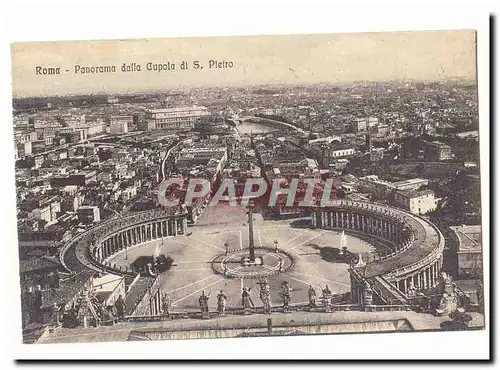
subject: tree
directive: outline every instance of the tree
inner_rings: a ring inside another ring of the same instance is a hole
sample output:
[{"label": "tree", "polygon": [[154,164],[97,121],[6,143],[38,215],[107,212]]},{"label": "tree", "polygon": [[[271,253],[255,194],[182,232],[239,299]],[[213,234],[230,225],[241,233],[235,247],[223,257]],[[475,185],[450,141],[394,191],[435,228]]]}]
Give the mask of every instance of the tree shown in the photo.
[{"label": "tree", "polygon": [[73,308],[66,312],[63,316],[62,323],[63,327],[68,328],[74,328],[78,326],[79,324],[77,314]]}]

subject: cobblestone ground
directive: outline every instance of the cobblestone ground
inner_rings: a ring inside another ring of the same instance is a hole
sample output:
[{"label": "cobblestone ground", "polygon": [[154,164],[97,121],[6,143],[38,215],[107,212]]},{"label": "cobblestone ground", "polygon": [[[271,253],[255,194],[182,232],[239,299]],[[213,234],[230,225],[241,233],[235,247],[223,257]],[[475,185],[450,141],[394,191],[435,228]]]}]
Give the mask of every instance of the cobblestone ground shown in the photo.
[{"label": "cobblestone ground", "polygon": [[[212,272],[211,261],[216,255],[225,252],[224,242],[229,243],[230,249],[247,248],[249,239],[246,210],[241,208],[219,206],[207,208],[196,226],[190,228],[192,235],[165,238],[161,241],[154,241],[128,250],[126,260],[124,250],[110,262],[126,266],[140,256],[151,255],[159,244],[163,252],[174,259],[173,267],[163,275],[162,290],[170,295],[173,311],[198,310],[198,299],[202,291],[210,293],[209,306],[212,311],[217,308],[217,295],[222,288],[228,298],[227,305],[233,307],[241,307],[241,290],[243,286],[251,289],[252,300],[257,307],[263,306],[259,296],[259,287],[255,279],[230,279]],[[281,288],[282,281],[288,281],[292,289],[291,304],[308,302],[309,285],[313,285],[319,297],[321,290],[327,284],[333,294],[350,291],[350,283],[347,264],[328,262],[322,258],[321,249],[327,247],[340,248],[340,233],[330,231],[291,227],[292,220],[267,221],[262,218],[260,214],[254,213],[254,240],[256,247],[265,246],[272,247],[274,239],[278,241],[279,248],[285,251],[293,257],[295,264],[292,268],[284,273],[268,278],[271,288],[272,305],[282,305]],[[375,248],[364,241],[347,235],[347,248],[355,254],[370,251]]]}]

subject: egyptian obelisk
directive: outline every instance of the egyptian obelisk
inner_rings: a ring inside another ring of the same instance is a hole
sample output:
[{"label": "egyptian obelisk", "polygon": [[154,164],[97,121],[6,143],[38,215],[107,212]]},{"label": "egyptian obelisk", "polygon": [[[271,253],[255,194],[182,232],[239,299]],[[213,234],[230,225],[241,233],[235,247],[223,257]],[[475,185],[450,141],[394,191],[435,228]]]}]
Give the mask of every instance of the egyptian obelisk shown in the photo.
[{"label": "egyptian obelisk", "polygon": [[251,263],[255,262],[255,250],[253,232],[253,202],[249,202],[248,209],[248,215],[249,235],[249,258]]}]

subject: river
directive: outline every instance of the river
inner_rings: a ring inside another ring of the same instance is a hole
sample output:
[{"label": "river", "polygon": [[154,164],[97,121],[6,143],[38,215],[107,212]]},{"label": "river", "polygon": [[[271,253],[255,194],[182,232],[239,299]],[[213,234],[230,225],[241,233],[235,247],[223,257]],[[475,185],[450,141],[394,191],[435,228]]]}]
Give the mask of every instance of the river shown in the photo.
[{"label": "river", "polygon": [[240,135],[245,135],[253,133],[254,134],[259,134],[266,133],[274,131],[277,131],[277,129],[263,124],[246,121],[236,124],[236,128]]}]

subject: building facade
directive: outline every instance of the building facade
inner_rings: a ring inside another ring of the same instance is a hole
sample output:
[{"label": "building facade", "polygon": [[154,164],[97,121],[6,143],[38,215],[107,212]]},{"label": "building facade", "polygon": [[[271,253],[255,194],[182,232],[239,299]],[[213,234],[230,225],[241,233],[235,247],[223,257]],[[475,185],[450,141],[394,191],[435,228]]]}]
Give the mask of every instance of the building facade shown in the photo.
[{"label": "building facade", "polygon": [[439,161],[448,160],[453,158],[452,152],[452,148],[450,146],[438,141],[429,142],[425,143],[425,154],[427,160],[435,161]]},{"label": "building facade", "polygon": [[422,215],[432,211],[436,210],[437,204],[434,194],[433,190],[425,190],[421,191],[396,191],[394,194],[394,201],[396,205],[411,212],[412,213],[418,215]]},{"label": "building facade", "polygon": [[206,107],[192,106],[194,107],[186,107],[148,110],[146,112],[146,129],[161,129],[177,131],[178,130],[189,130],[193,129],[195,125],[202,118],[210,115]]},{"label": "building facade", "polygon": [[27,260],[20,260],[20,272],[21,286],[22,290],[31,292],[36,290],[41,291],[51,289],[55,289],[59,287],[59,276],[58,272],[59,264],[55,261],[46,257],[39,258],[34,258]]},{"label": "building facade", "polygon": [[466,278],[481,278],[483,269],[482,258],[482,240],[481,225],[462,225],[460,226],[450,226],[450,228],[454,233],[455,237],[458,242],[457,260],[458,270],[458,276]]},{"label": "building facade", "polygon": [[100,211],[99,207],[95,206],[85,206],[78,209],[77,212],[79,222],[83,223],[84,224],[89,224],[97,222],[101,221],[100,220]]}]

